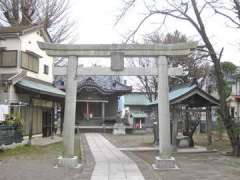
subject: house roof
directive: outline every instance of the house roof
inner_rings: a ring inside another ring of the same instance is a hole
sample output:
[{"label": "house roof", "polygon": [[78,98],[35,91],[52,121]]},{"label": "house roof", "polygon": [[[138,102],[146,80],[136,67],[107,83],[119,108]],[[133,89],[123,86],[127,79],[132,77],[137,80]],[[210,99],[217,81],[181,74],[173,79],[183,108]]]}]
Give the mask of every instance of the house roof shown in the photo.
[{"label": "house roof", "polygon": [[[204,91],[195,84],[193,85],[186,85],[180,88],[173,90],[169,92],[169,100],[171,105],[178,104],[185,104],[192,107],[202,107],[210,105],[211,106],[217,106],[219,103],[219,101],[215,98],[209,94]],[[153,102],[148,105],[157,105],[158,103],[157,99],[156,101]]]},{"label": "house roof", "polygon": [[145,106],[149,104],[150,102],[145,93],[135,92],[125,95],[124,96],[124,104],[127,106],[135,105],[138,106]]},{"label": "house roof", "polygon": [[15,34],[19,33],[21,35],[31,32],[38,30],[41,30],[41,34],[42,33],[44,38],[49,42],[51,41],[51,40],[50,36],[46,30],[44,30],[43,25],[31,25],[27,26],[12,26],[4,27],[0,27],[0,37],[4,37],[4,35],[7,35],[8,38],[8,35]]},{"label": "house roof", "polygon": [[124,94],[128,93],[132,91],[132,87],[130,86],[125,85],[119,82],[120,81],[116,78],[118,77],[104,76],[95,76],[91,77],[87,76],[89,77],[83,77],[83,79],[79,82],[78,87],[78,92],[79,92],[84,89],[89,89],[89,88],[98,90],[100,92],[103,94],[112,94],[116,93],[120,95],[120,94]]},{"label": "house roof", "polygon": [[27,90],[36,93],[44,95],[47,95],[55,97],[61,97],[61,98],[65,97],[65,92],[62,91],[50,84],[43,83],[31,80],[25,79],[22,80],[16,83],[16,86],[25,90]]},{"label": "house roof", "polygon": [[0,30],[0,34],[11,33],[22,33],[22,34],[28,31],[32,31],[33,29],[37,29],[40,27],[38,26],[10,26],[8,27],[1,27]]}]

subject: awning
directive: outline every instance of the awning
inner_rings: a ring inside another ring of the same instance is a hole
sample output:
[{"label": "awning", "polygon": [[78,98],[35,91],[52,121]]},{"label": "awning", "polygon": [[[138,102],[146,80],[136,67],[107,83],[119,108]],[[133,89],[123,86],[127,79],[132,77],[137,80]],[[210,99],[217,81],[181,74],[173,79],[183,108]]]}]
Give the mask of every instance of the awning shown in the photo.
[{"label": "awning", "polygon": [[44,95],[47,95],[57,97],[61,97],[61,98],[65,97],[65,92],[62,91],[50,84],[47,84],[30,80],[24,79],[16,83],[16,86],[29,91]]}]

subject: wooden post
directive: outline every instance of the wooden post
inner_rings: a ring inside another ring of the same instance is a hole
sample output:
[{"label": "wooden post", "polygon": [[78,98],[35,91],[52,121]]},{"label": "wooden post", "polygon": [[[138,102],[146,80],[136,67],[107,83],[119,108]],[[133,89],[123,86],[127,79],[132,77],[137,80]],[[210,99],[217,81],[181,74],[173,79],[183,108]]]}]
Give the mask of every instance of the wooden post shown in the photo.
[{"label": "wooden post", "polygon": [[176,140],[178,128],[178,114],[177,107],[175,106],[172,108],[173,112],[172,110],[173,115],[172,124],[172,144],[174,148],[175,150],[177,146],[177,140]]},{"label": "wooden post", "polygon": [[186,107],[185,116],[185,131],[188,132],[190,127],[189,124],[190,126],[189,122],[190,124],[189,119],[189,110],[188,112],[189,108],[190,107]]},{"label": "wooden post", "polygon": [[29,123],[29,133],[28,137],[29,135],[28,144],[31,145],[32,144],[32,140],[33,130],[33,115],[34,111],[33,113],[34,109],[33,110],[34,107],[32,102],[32,98],[30,101],[30,105],[29,108],[31,116],[29,117],[31,117]]},{"label": "wooden post", "polygon": [[86,106],[87,116],[87,120],[89,120],[89,102],[86,102]]},{"label": "wooden post", "polygon": [[106,103],[102,102],[102,122],[104,126],[105,116],[105,104]]},{"label": "wooden post", "polygon": [[210,105],[209,107],[208,105],[206,113],[206,118],[207,132],[208,145],[211,145],[212,143],[212,131],[211,133],[212,124],[211,109]]}]

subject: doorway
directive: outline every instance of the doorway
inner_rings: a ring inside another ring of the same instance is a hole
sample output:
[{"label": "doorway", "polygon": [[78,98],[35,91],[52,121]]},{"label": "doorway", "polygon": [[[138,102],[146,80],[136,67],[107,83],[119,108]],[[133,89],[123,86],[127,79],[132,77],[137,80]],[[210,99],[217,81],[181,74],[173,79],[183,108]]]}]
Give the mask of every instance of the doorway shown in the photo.
[{"label": "doorway", "polygon": [[51,109],[44,109],[42,113],[42,131],[43,137],[48,137],[52,135],[53,131],[53,123],[54,125],[53,118],[53,113]]}]

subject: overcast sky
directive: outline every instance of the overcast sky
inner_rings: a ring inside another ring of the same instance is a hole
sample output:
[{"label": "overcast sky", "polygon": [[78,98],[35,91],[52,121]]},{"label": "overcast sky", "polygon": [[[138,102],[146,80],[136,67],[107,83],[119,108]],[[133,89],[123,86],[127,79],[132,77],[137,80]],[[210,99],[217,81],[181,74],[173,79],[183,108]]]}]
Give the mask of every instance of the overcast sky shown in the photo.
[{"label": "overcast sky", "polygon": [[[141,18],[143,14],[143,8],[141,4],[139,4],[116,26],[114,26],[117,14],[119,14],[121,6],[121,0],[71,0],[71,7],[70,9],[72,17],[76,23],[75,27],[78,34],[78,38],[76,38],[74,43],[100,44],[111,43],[120,43],[124,41],[124,37],[135,27],[136,27],[137,23]],[[239,46],[240,38],[240,33],[235,29],[228,27],[226,27],[227,23],[223,19],[214,17],[210,13],[207,18],[207,29],[209,34],[211,38],[217,46],[218,50],[224,46],[225,48],[223,60],[231,61],[240,66],[240,50]],[[190,38],[196,40],[200,40],[196,32],[189,24],[169,19],[167,24],[161,28],[161,33],[173,32],[177,29],[181,32],[185,34]],[[159,17],[155,17],[143,26],[137,37],[140,42],[143,34],[150,33],[154,31],[159,25]]]}]

